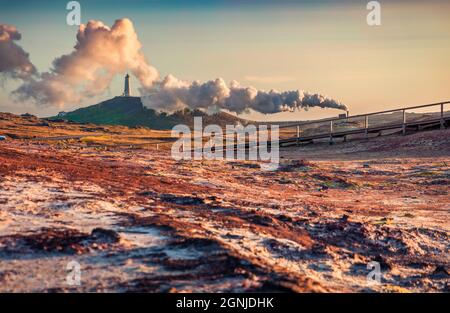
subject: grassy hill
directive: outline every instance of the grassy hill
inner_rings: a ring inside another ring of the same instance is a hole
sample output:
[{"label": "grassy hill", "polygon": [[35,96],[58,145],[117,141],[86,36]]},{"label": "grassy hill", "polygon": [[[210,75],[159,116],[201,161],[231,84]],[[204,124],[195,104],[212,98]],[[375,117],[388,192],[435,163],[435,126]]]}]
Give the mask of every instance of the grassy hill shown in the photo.
[{"label": "grassy hill", "polygon": [[143,107],[140,97],[115,97],[100,103],[69,112],[62,116],[56,116],[48,119],[63,119],[79,123],[87,123],[113,125],[122,125],[131,127],[140,126],[148,127],[154,129],[169,129],[178,124],[193,125],[194,116],[202,116],[204,124],[217,124],[223,126],[227,124],[235,124],[238,122],[245,124],[246,121],[224,112],[208,115],[201,111],[197,110],[192,111],[186,110],[173,113],[174,114],[159,113],[154,110]]}]

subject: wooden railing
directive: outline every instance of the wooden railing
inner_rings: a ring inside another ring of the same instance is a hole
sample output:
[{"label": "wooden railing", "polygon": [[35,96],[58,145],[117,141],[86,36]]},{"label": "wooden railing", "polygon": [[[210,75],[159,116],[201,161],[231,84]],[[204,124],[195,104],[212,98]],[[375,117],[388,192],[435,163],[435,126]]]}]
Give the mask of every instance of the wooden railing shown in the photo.
[{"label": "wooden railing", "polygon": [[[407,119],[407,112],[413,110],[435,107],[439,107],[439,111],[437,110],[433,112],[428,112],[426,113],[439,114],[438,119],[442,129],[445,125],[445,113],[444,106],[450,103],[450,101],[442,102],[413,106],[381,111],[343,117],[330,118],[319,120],[294,123],[280,126],[280,132],[290,128],[296,128],[291,132],[296,135],[284,139],[280,138],[280,142],[287,141],[291,141],[297,139],[297,141],[310,138],[319,137],[323,138],[326,135],[328,135],[332,144],[333,140],[333,137],[337,136],[342,137],[346,134],[359,133],[363,132],[367,137],[371,129],[370,121],[369,117],[384,114],[400,112],[402,113],[402,118],[401,122],[397,123],[386,124],[379,127],[387,129],[398,126],[402,129],[402,133],[406,134],[407,125],[410,123]],[[356,119],[364,119],[364,124],[363,128],[358,128],[358,130],[336,131],[335,125],[339,122],[346,122]],[[317,133],[306,136],[302,136],[300,129],[306,126],[312,126],[322,124],[322,126],[327,123],[329,124],[328,131],[324,132],[322,127]],[[436,120],[436,118],[428,120],[432,121]],[[421,122],[427,122],[427,120],[421,120]]]},{"label": "wooden railing", "polygon": [[[407,126],[410,126],[414,123],[407,121],[407,111],[431,107],[439,107],[440,111],[428,112],[425,113],[437,115],[440,117],[428,119],[422,119],[414,124],[439,123],[442,130],[446,124],[450,119],[450,111],[448,112],[449,116],[445,115],[444,105],[450,104],[450,101],[436,103],[421,105],[400,108],[350,116],[343,117],[329,118],[324,119],[297,123],[293,123],[286,125],[279,125],[279,129],[280,137],[278,141],[280,145],[289,144],[298,144],[302,142],[320,139],[329,138],[331,144],[334,138],[339,137],[344,137],[344,141],[348,135],[363,134],[368,137],[369,133],[392,129],[402,129],[402,133],[406,135]],[[402,119],[400,123],[396,123],[384,124],[376,127],[369,124],[369,117],[384,114],[393,113],[402,111]],[[338,122],[342,121],[348,124],[351,119],[364,119],[364,128],[349,129],[336,131],[335,125],[339,126]],[[317,129],[312,128],[313,131],[307,135],[301,133],[300,128],[306,126],[311,126],[317,124],[328,124],[327,131],[323,132],[319,127],[319,132],[316,132]],[[233,131],[229,135],[226,131],[223,136],[223,145],[220,150],[227,148],[226,138],[232,135],[234,140],[236,135]],[[247,143],[242,145],[233,145],[235,149],[247,149]],[[259,142],[258,145],[270,145],[270,141],[266,143]],[[285,130],[291,128],[296,128],[291,132],[285,132]],[[286,134],[290,134],[286,139],[281,137]],[[271,130],[269,126],[268,131],[271,137]],[[194,148],[190,151],[200,151]],[[272,122],[272,125],[277,124]],[[220,149],[216,147],[216,150]]]}]

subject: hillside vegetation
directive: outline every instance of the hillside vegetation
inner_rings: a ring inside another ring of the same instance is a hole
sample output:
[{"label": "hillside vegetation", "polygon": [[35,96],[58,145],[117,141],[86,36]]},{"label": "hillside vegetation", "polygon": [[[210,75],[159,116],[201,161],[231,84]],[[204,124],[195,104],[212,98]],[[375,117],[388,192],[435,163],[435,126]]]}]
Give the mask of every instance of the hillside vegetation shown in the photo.
[{"label": "hillside vegetation", "polygon": [[63,119],[74,122],[81,123],[88,123],[110,125],[122,125],[131,127],[142,126],[160,130],[169,129],[178,124],[192,125],[195,116],[202,116],[204,123],[211,124],[217,124],[223,126],[227,124],[246,123],[246,121],[224,112],[209,115],[199,110],[189,110],[179,111],[172,114],[162,113],[156,112],[155,110],[144,107],[139,97],[115,97],[100,103],[75,110],[67,113],[63,116],[57,116],[49,118],[51,119]]}]

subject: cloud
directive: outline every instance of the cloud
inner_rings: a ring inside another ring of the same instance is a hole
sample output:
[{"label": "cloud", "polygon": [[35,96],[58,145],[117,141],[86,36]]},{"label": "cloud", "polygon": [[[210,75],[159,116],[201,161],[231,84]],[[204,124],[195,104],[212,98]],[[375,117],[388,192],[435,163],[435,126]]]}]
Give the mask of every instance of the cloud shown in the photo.
[{"label": "cloud", "polygon": [[[80,26],[76,38],[76,43],[72,52],[55,59],[49,71],[38,74],[28,58],[28,54],[13,42],[20,39],[20,35],[13,26],[1,25],[0,39],[2,44],[0,52],[7,57],[1,59],[2,72],[23,79],[23,84],[12,93],[18,101],[31,101],[43,106],[57,106],[62,107],[66,104],[77,104],[88,98],[102,94],[109,86],[115,75],[129,71],[139,80],[142,101],[145,106],[160,111],[171,112],[186,108],[195,109],[203,109],[209,112],[224,109],[241,114],[250,109],[266,114],[304,109],[311,107],[332,108],[346,110],[345,105],[322,95],[295,90],[279,92],[275,90],[265,91],[251,87],[244,87],[234,80],[229,85],[221,78],[203,82],[195,81],[191,82],[183,81],[170,74],[161,79],[156,69],[148,63],[142,51],[142,47],[132,23],[129,19],[123,18],[115,21],[111,28],[98,21],[93,20]],[[269,77],[247,76],[247,80],[263,82],[279,82],[292,78],[288,77]]]},{"label": "cloud", "polygon": [[0,72],[1,76],[24,79],[27,78],[36,73],[36,69],[29,59],[29,54],[24,51],[16,42],[21,39],[21,35],[14,26],[5,24],[0,24]]},{"label": "cloud", "polygon": [[242,113],[252,109],[259,112],[267,114],[305,109],[312,107],[330,108],[346,110],[346,106],[334,100],[318,94],[313,94],[296,90],[290,91],[279,92],[275,90],[268,91],[258,90],[253,87],[241,87],[239,83],[233,80],[228,86],[224,80],[220,78],[202,83],[197,81],[191,83],[184,81],[178,79],[172,75],[168,75],[161,81],[157,83],[149,89],[141,88],[142,98],[144,106],[160,111],[172,112],[186,108],[210,110],[213,108],[220,109],[224,109],[238,113]]},{"label": "cloud", "polygon": [[116,21],[111,28],[98,21],[90,21],[85,25],[80,25],[77,35],[77,41],[73,51],[69,54],[59,57],[54,60],[50,71],[42,73],[27,80],[13,93],[19,101],[25,101],[29,99],[41,105],[56,105],[61,107],[66,103],[74,104],[79,103],[83,100],[103,93],[107,89],[115,75],[129,71],[137,78],[143,87],[150,87],[158,77],[158,71],[149,64],[141,50],[142,46],[135,31],[133,24],[129,19],[121,19]]}]

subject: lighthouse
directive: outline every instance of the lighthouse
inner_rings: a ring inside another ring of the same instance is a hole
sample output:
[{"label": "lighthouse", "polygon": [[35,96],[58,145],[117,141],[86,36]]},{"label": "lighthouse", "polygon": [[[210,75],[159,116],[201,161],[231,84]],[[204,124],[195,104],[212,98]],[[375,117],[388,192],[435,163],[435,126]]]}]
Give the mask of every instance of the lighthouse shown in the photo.
[{"label": "lighthouse", "polygon": [[123,96],[125,97],[129,97],[130,95],[130,90],[129,79],[130,77],[128,73],[127,74],[125,77],[125,80]]}]

